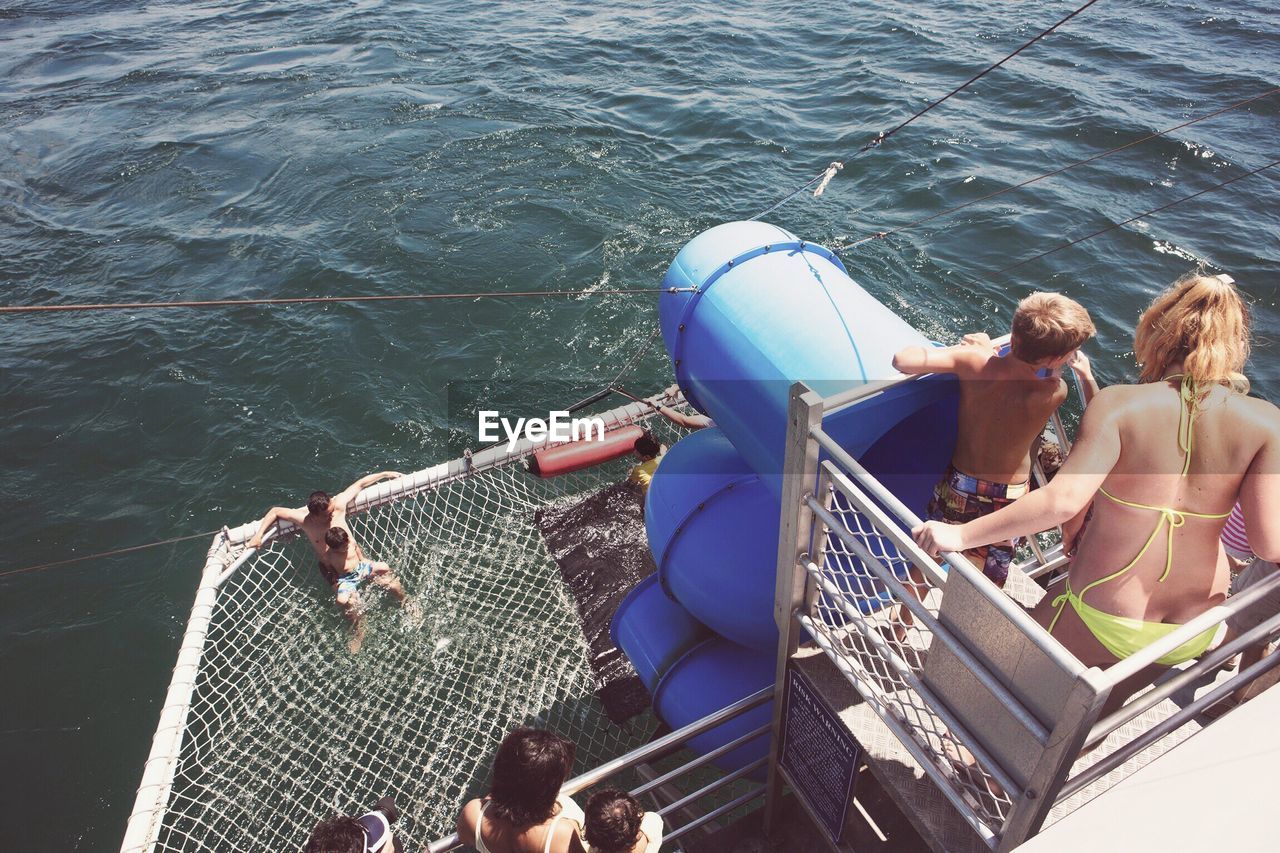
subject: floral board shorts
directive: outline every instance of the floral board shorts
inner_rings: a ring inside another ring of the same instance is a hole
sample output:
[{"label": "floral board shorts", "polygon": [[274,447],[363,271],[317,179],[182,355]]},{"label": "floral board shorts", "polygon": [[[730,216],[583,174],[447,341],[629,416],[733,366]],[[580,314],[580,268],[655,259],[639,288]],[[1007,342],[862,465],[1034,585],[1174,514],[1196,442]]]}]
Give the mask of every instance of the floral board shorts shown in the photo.
[{"label": "floral board shorts", "polygon": [[[960,524],[985,516],[1011,503],[1028,491],[1029,483],[1007,484],[982,480],[963,473],[949,465],[942,478],[936,486],[926,511],[929,520]],[[1015,539],[969,550],[965,552],[980,565],[985,575],[999,586],[1004,587],[1017,544]]]}]

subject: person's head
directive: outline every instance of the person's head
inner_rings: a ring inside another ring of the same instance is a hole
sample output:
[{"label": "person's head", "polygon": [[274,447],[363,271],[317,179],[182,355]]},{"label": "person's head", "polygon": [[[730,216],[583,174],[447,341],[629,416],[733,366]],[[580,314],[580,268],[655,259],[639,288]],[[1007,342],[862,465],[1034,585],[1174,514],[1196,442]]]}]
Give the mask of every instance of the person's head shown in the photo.
[{"label": "person's head", "polygon": [[1140,319],[1135,332],[1134,352],[1141,369],[1141,382],[1156,381],[1168,375],[1172,366],[1181,363],[1181,372],[1199,382],[1229,382],[1247,387],[1242,372],[1250,350],[1250,319],[1248,310],[1231,279],[1226,276],[1207,276],[1198,271],[1183,276],[1155,298]]},{"label": "person's head", "polygon": [[349,542],[349,537],[346,531],[340,527],[335,526],[329,528],[326,532],[324,538],[325,544],[330,548],[336,550],[344,550],[347,546]]},{"label": "person's head", "polygon": [[326,492],[317,490],[311,493],[308,498],[307,503],[308,514],[320,516],[328,516],[329,512],[330,498]]},{"label": "person's head", "polygon": [[653,459],[659,455],[661,451],[661,445],[653,435],[646,431],[641,437],[637,438],[634,444],[634,450],[639,457],[645,460]]},{"label": "person's head", "polygon": [[1016,308],[1011,327],[1011,356],[1038,367],[1058,367],[1067,362],[1078,348],[1097,332],[1087,310],[1077,302],[1060,294],[1049,292],[1036,292],[1023,299]]},{"label": "person's head", "polygon": [[559,790],[572,770],[575,748],[572,743],[547,730],[518,727],[502,741],[494,760],[489,813],[515,827],[524,828],[542,823],[551,817]]},{"label": "person's head", "polygon": [[313,829],[305,847],[305,853],[366,853],[366,834],[360,823],[354,818],[339,816],[319,822]]},{"label": "person's head", "polygon": [[589,800],[585,813],[584,834],[594,853],[629,853],[638,838],[644,813],[639,803],[629,794],[613,789],[604,789],[594,794]]}]

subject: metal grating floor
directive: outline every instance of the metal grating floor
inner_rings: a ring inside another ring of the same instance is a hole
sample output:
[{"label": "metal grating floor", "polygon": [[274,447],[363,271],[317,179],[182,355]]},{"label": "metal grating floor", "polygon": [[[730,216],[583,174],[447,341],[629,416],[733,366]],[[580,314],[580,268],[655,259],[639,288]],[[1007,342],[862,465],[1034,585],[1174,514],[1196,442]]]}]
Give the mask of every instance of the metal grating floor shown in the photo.
[{"label": "metal grating floor", "polygon": [[[864,749],[869,769],[906,815],[928,845],[940,853],[960,853],[989,849],[886,725],[819,648],[801,648],[794,661],[842,718]],[[1202,729],[1196,722],[1190,722],[1148,747],[1112,772],[1054,806],[1044,824],[1051,825]],[[1075,762],[1072,775],[1086,768],[1175,712],[1191,698],[1191,690],[1185,695],[1167,699],[1111,734],[1095,751]],[[1012,574],[1006,592],[1024,606],[1032,607],[1045,592],[1022,573]],[[935,590],[926,603],[935,613],[939,593]],[[1228,678],[1233,672],[1221,671],[1216,680]],[[1206,684],[1194,692],[1199,694],[1213,686]]]}]

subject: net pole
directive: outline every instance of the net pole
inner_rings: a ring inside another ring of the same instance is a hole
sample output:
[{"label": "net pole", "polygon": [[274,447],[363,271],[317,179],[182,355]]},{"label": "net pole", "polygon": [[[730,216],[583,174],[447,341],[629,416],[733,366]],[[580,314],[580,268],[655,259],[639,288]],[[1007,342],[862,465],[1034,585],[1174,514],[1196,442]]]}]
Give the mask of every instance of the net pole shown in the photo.
[{"label": "net pole", "polygon": [[[197,675],[202,661],[206,636],[216,602],[218,589],[224,573],[224,560],[229,551],[227,534],[223,532],[216,535],[210,548],[154,737],[122,843],[121,853],[153,852],[158,838],[181,751]],[[233,569],[248,559],[254,552],[246,551],[233,563]]]}]

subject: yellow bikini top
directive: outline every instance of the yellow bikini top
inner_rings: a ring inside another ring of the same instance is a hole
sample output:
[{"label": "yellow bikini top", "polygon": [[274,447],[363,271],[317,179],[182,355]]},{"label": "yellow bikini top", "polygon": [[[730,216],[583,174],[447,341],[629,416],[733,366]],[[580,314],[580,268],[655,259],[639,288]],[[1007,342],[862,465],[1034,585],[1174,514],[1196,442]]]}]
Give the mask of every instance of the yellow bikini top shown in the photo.
[{"label": "yellow bikini top", "polygon": [[[1157,582],[1163,582],[1170,572],[1172,564],[1174,530],[1184,525],[1188,517],[1207,519],[1227,519],[1231,511],[1218,514],[1199,513],[1167,507],[1147,505],[1118,498],[1100,487],[1099,492],[1113,502],[1134,508],[1150,510],[1160,513],[1160,518],[1155,528],[1133,560],[1119,571],[1091,583],[1081,592],[1081,597],[1093,587],[1119,577],[1132,568],[1141,560],[1167,522],[1167,546],[1166,567]],[[1199,407],[1199,394],[1193,377],[1181,374],[1166,376],[1166,381],[1180,378],[1180,409],[1178,431],[1178,444],[1185,457],[1181,476],[1186,476],[1189,471],[1193,447],[1194,423]]]}]

